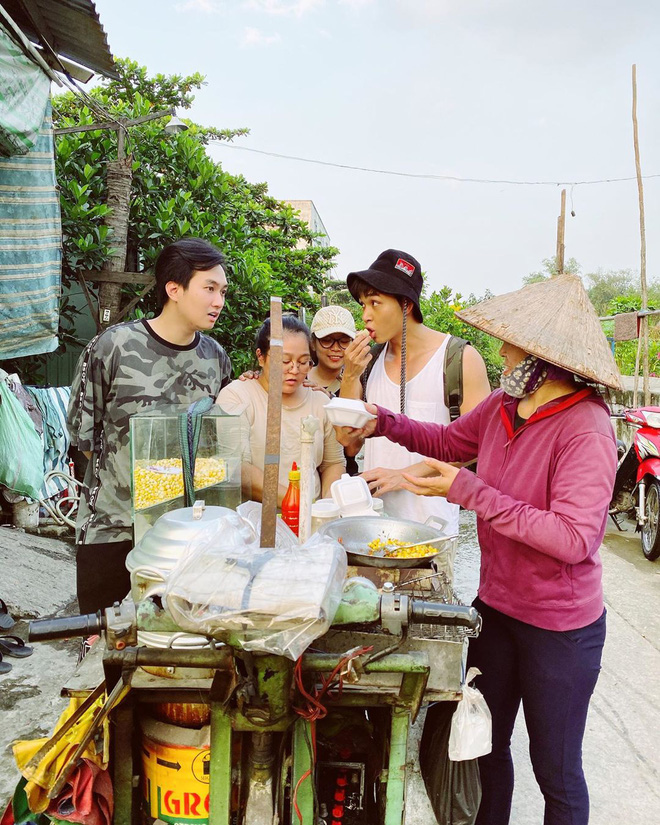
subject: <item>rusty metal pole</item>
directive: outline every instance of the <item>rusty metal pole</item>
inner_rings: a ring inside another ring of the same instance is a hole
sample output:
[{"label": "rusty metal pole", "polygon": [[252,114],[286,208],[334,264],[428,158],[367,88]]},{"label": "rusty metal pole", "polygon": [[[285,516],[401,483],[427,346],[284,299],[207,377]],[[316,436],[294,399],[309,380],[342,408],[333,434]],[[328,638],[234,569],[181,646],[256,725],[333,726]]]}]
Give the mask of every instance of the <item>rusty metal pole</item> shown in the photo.
[{"label": "rusty metal pole", "polygon": [[[105,222],[112,232],[110,241],[112,245],[112,254],[103,266],[103,271],[109,273],[123,273],[125,270],[132,176],[132,155],[126,156],[124,147],[126,127],[123,121],[117,131],[118,137],[117,160],[108,162],[107,167],[107,203],[111,210]],[[99,291],[99,323],[104,328],[116,323],[120,316],[122,280],[118,278],[116,282],[110,281],[101,283]]]}]

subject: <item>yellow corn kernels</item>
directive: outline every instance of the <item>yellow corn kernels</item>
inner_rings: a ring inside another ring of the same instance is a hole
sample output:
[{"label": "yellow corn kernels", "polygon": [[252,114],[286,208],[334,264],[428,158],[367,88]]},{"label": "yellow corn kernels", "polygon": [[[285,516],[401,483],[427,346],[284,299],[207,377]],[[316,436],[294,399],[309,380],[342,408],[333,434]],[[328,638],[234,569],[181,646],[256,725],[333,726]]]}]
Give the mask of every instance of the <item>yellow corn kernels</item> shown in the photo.
[{"label": "yellow corn kernels", "polygon": [[374,555],[382,550],[385,556],[395,558],[416,558],[434,555],[438,552],[437,548],[431,545],[418,545],[402,550],[397,550],[396,547],[404,547],[410,544],[410,542],[396,539],[385,539],[377,538],[367,544],[369,555]]},{"label": "yellow corn kernels", "polygon": [[[155,461],[143,460],[136,462],[134,469],[134,506],[136,510],[141,510],[184,495],[182,467],[182,459],[170,458]],[[224,482],[226,478],[226,467],[224,459],[214,458],[198,458],[195,465],[194,482],[195,491]]]}]

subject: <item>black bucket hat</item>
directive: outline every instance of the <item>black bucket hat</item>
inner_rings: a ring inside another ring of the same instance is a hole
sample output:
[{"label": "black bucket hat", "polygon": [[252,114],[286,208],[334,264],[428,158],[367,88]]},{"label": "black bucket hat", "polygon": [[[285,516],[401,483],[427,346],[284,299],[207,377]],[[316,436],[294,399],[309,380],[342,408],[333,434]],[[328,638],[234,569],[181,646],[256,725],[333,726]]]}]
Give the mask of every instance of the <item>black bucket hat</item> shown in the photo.
[{"label": "black bucket hat", "polygon": [[379,292],[405,298],[413,304],[413,314],[417,321],[422,322],[423,318],[420,306],[420,301],[423,285],[421,266],[417,260],[407,253],[400,250],[388,249],[381,253],[368,269],[350,273],[347,278],[347,287],[355,299],[359,301],[359,296],[356,291],[356,280],[360,279]]}]

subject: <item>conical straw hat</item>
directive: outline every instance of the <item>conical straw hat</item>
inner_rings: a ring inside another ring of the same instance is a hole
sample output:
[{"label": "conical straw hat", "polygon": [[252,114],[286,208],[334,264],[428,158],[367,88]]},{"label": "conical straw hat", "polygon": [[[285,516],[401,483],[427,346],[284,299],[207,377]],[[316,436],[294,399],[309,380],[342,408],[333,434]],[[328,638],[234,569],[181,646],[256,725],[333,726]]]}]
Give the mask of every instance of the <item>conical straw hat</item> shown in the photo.
[{"label": "conical straw hat", "polygon": [[541,282],[528,285],[516,291],[486,300],[455,313],[461,320],[495,337],[587,379],[615,389],[623,389],[621,376],[598,318],[579,277],[565,272]]}]

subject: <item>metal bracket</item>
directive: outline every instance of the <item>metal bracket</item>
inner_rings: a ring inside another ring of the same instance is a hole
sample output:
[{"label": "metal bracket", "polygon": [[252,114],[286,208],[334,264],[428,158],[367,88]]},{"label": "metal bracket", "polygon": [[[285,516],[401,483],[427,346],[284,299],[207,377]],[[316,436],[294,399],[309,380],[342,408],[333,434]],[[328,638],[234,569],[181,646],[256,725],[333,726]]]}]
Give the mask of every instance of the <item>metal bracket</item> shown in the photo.
[{"label": "metal bracket", "polygon": [[116,602],[111,608],[107,608],[105,612],[106,624],[106,643],[109,650],[122,650],[127,647],[137,646],[137,628],[135,602],[126,599],[123,603]]},{"label": "metal bracket", "polygon": [[408,626],[409,620],[409,596],[405,594],[396,592],[383,592],[381,595],[381,624],[384,630],[392,635],[399,636],[403,634],[403,628]]}]

